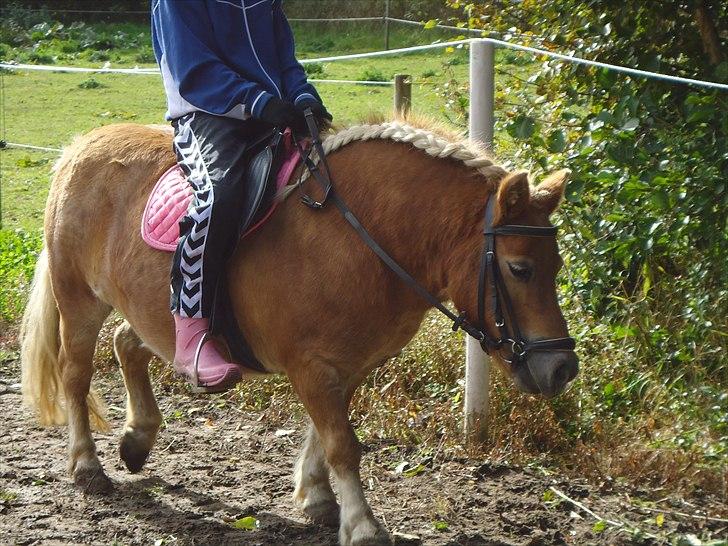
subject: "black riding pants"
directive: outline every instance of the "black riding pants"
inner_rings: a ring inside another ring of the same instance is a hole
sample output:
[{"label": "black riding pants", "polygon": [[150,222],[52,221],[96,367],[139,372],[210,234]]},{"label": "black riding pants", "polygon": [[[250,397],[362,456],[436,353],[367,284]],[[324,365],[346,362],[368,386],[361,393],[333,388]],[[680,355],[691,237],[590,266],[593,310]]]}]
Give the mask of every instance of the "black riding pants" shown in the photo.
[{"label": "black riding pants", "polygon": [[244,153],[246,149],[265,129],[260,122],[253,120],[238,120],[196,112],[174,120],[174,148],[178,162],[193,190],[194,196],[187,214],[180,224],[180,239],[175,253],[171,275],[171,309],[186,317],[211,317],[218,280],[237,241],[242,191],[245,175]]}]

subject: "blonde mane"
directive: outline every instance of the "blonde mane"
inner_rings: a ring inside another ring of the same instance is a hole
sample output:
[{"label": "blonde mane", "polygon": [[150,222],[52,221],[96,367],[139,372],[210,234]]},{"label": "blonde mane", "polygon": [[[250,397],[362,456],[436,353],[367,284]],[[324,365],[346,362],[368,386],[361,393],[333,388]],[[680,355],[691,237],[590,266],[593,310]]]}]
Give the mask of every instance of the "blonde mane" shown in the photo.
[{"label": "blonde mane", "polygon": [[[328,155],[353,142],[373,140],[389,140],[409,144],[431,156],[439,158],[448,158],[458,161],[482,174],[489,183],[497,183],[508,173],[504,168],[494,163],[493,159],[484,147],[469,141],[440,124],[425,117],[411,116],[384,121],[381,117],[371,116],[368,120],[356,125],[333,129],[321,136],[324,153]],[[296,184],[283,188],[277,196],[277,200],[283,200],[311,176],[306,168]]]},{"label": "blonde mane", "polygon": [[506,173],[505,169],[496,164],[484,148],[474,143],[457,136],[428,120],[408,118],[374,123],[365,123],[348,127],[326,135],[323,141],[323,147],[326,154],[333,152],[352,142],[380,139],[410,144],[431,156],[439,158],[449,158],[460,161],[467,166],[473,168],[482,174],[489,180],[500,180]]}]

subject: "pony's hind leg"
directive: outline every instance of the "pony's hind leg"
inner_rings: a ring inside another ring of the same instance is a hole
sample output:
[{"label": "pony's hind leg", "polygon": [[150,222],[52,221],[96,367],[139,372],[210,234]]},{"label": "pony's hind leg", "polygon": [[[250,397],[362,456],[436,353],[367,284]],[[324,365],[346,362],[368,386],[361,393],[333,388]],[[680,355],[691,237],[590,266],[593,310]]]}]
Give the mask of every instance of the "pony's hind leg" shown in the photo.
[{"label": "pony's hind leg", "polygon": [[329,481],[329,470],[319,436],[315,428],[312,424],[309,429],[302,451],[297,461],[294,477],[295,486],[294,499],[299,502],[305,514],[315,522],[328,526],[336,526],[339,522],[339,507]]},{"label": "pony's hind leg", "polygon": [[127,392],[126,413],[126,422],[123,436],[120,445],[120,456],[130,472],[135,473],[141,470],[155,442],[162,418],[155,399],[148,373],[148,365],[153,354],[143,346],[142,342],[129,323],[125,322],[116,329],[114,337],[114,352],[121,367]]},{"label": "pony's hind leg", "polygon": [[98,459],[89,421],[89,398],[90,386],[93,373],[93,358],[98,334],[105,319],[110,311],[110,307],[97,299],[87,287],[77,289],[70,283],[53,283],[60,317],[60,339],[59,364],[62,371],[62,381],[67,410],[69,431],[69,471],[72,475],[75,484],[90,493],[100,493],[109,491],[112,487],[112,483],[106,475]]}]

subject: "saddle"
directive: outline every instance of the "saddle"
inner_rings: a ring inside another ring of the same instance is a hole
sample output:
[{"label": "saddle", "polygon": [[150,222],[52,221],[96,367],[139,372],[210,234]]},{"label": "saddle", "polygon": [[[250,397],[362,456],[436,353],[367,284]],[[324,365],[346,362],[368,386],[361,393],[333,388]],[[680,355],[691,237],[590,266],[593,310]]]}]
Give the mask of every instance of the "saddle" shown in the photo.
[{"label": "saddle", "polygon": [[[238,232],[241,238],[245,238],[257,230],[269,220],[277,206],[276,195],[286,187],[301,159],[298,149],[294,145],[290,130],[282,132],[276,129],[264,134],[249,147],[244,156],[247,165],[245,181],[240,190],[242,194]],[[142,239],[154,249],[169,252],[175,252],[180,235],[180,222],[186,214],[193,197],[192,189],[179,166],[175,165],[162,174],[151,192],[142,216],[141,229]],[[226,276],[222,275],[215,292],[213,316],[211,320],[211,330],[213,334],[222,336],[227,343],[232,359],[237,362],[243,362],[249,368],[266,374],[265,368],[255,356],[240,329],[231,306]]]},{"label": "saddle", "polygon": [[[253,143],[245,154],[247,159],[246,177],[241,189],[243,193],[240,214],[239,231],[241,238],[251,234],[262,226],[271,216],[277,205],[275,197],[287,184],[300,161],[300,156],[292,142],[292,137],[289,131],[282,133],[276,130],[267,133]],[[175,251],[180,234],[179,223],[186,214],[193,197],[193,192],[181,168],[175,164],[162,174],[151,192],[142,216],[141,229],[142,239],[154,249],[171,252]]]}]

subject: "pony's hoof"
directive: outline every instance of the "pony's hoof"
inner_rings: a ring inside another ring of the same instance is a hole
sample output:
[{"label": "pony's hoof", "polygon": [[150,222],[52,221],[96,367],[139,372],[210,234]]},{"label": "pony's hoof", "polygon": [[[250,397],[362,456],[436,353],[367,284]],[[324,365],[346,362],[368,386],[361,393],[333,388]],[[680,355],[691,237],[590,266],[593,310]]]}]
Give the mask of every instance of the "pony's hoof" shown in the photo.
[{"label": "pony's hoof", "polygon": [[303,511],[314,523],[329,527],[337,527],[339,524],[339,515],[340,511],[338,503],[333,500],[326,500],[304,508]]},{"label": "pony's hoof", "polygon": [[389,534],[385,530],[381,530],[373,537],[368,537],[360,539],[356,539],[352,541],[351,546],[392,546],[393,542]]},{"label": "pony's hoof", "polygon": [[113,492],[113,483],[104,472],[101,467],[95,468],[81,468],[76,470],[73,475],[74,484],[83,494],[100,495],[104,495]]},{"label": "pony's hoof", "polygon": [[354,529],[340,529],[340,544],[347,546],[390,546],[393,544],[389,533],[377,522],[373,520],[360,522]]},{"label": "pony's hoof", "polygon": [[120,457],[124,462],[129,472],[134,473],[141,471],[149,455],[149,450],[141,446],[139,441],[132,432],[126,432],[122,438],[120,443],[119,450]]}]

